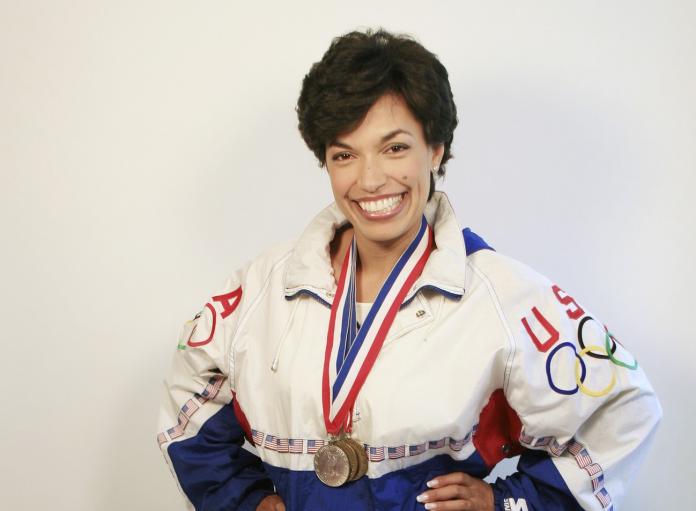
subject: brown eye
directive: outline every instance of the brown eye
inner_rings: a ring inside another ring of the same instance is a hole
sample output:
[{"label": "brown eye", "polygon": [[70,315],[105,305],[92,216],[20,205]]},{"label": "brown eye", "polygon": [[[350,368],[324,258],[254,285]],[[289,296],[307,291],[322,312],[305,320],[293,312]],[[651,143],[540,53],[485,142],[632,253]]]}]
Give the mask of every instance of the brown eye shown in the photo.
[{"label": "brown eye", "polygon": [[335,161],[343,161],[350,158],[350,153],[342,152],[344,153],[338,153],[336,154],[331,158]]},{"label": "brown eye", "polygon": [[389,147],[389,151],[393,153],[397,153],[402,152],[407,149],[408,149],[408,146],[404,144],[394,144]]}]

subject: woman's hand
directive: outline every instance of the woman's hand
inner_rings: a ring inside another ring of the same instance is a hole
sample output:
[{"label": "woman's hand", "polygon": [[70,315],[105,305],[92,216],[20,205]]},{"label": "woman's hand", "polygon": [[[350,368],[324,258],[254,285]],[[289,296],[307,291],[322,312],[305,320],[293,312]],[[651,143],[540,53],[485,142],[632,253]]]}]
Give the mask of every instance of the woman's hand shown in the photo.
[{"label": "woman's hand", "polygon": [[462,472],[456,472],[436,477],[426,484],[430,489],[417,497],[418,502],[424,503],[427,510],[435,510],[494,511],[494,499],[492,489],[489,485],[480,479],[468,475]]},{"label": "woman's hand", "polygon": [[277,495],[269,495],[262,500],[257,507],[255,511],[285,511],[285,506],[281,498]]}]

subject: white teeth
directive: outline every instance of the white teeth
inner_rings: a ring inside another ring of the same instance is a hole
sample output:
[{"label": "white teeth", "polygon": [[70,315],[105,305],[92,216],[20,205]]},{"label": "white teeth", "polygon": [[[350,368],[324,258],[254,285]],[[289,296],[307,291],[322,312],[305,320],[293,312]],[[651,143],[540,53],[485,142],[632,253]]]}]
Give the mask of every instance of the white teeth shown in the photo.
[{"label": "white teeth", "polygon": [[359,206],[364,210],[370,213],[377,213],[384,214],[389,212],[397,207],[401,201],[403,197],[402,195],[397,195],[391,197],[374,201],[360,201]]}]

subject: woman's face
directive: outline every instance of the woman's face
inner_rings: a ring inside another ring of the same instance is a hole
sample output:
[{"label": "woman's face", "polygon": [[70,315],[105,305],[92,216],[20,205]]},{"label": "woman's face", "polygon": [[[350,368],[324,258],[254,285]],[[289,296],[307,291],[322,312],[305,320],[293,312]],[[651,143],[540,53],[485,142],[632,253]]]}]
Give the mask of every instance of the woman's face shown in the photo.
[{"label": "woman's face", "polygon": [[428,197],[431,171],[439,166],[445,148],[442,144],[432,147],[426,142],[421,124],[413,115],[403,99],[399,95],[385,94],[370,108],[361,124],[353,131],[339,135],[326,149],[326,162],[336,203],[352,225],[359,245],[362,240],[402,249],[416,236]]}]

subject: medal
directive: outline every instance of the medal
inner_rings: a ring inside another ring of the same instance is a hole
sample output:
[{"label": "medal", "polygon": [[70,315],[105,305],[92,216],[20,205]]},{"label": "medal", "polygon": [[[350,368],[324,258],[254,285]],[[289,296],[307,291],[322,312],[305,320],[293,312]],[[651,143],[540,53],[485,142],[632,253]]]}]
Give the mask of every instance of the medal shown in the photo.
[{"label": "medal", "polygon": [[355,453],[355,473],[351,477],[351,481],[356,480],[362,477],[367,473],[368,463],[368,457],[365,448],[352,438],[348,437],[348,438],[343,439],[344,444]]},{"label": "medal", "polygon": [[334,441],[320,448],[314,456],[314,465],[315,471],[318,477],[324,484],[334,487],[338,487],[349,481],[351,472],[350,461],[345,450]]},{"label": "medal", "polygon": [[352,427],[352,412],[357,396],[374,364],[399,309],[409,291],[423,270],[431,251],[433,234],[423,216],[418,234],[400,257],[383,284],[361,327],[357,329],[356,312],[356,242],[354,237],[343,263],[330,315],[322,379],[322,405],[326,431],[335,438],[316,452],[314,459],[315,471],[319,479],[327,485],[336,487],[365,476],[368,468],[368,458],[364,447],[357,441],[349,437]]},{"label": "medal", "polygon": [[314,457],[314,468],[319,479],[328,486],[337,487],[360,478],[366,474],[368,466],[368,458],[365,449],[356,441],[349,437],[345,437],[331,442],[318,450]]}]

